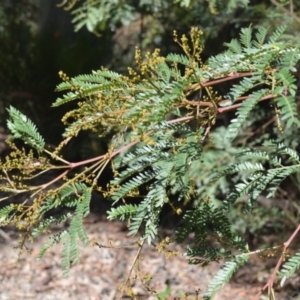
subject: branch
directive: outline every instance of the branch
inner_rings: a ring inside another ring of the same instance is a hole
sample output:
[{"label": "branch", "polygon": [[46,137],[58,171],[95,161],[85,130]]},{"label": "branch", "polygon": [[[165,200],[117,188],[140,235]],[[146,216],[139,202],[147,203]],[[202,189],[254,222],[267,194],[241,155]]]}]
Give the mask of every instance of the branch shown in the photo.
[{"label": "branch", "polygon": [[291,236],[283,245],[282,253],[268,281],[265,285],[259,292],[255,297],[254,300],[259,300],[260,296],[265,289],[266,291],[267,287],[269,291],[273,288],[274,282],[276,278],[276,275],[285,257],[285,254],[287,249],[297,234],[300,229],[300,225],[298,225],[298,226],[294,232]]},{"label": "branch", "polygon": [[209,80],[205,82],[201,83],[196,83],[191,85],[187,90],[187,94],[191,93],[204,87],[212,86],[221,83],[232,80],[253,75],[253,73],[251,72],[243,72],[239,73],[235,72],[232,72],[227,75],[227,76],[214,80]]},{"label": "branch", "polygon": [[275,0],[270,0],[274,5],[290,16],[299,23],[300,23],[300,18],[295,15],[293,11],[293,5],[291,1],[290,5],[290,10],[287,9],[283,7],[280,3]]},{"label": "branch", "polygon": [[[226,107],[218,108],[218,114],[220,114],[237,109],[239,107],[243,104],[241,103],[237,104],[234,104]],[[269,95],[262,97],[259,102],[267,100],[274,98],[274,96],[273,94],[269,94]],[[236,99],[236,101],[243,101],[250,97],[251,96],[244,96]]]},{"label": "branch", "polygon": [[125,287],[127,286],[130,279],[130,277],[137,262],[139,258],[144,244],[144,240],[142,240],[142,241],[138,243],[139,248],[132,264],[129,272],[124,284],[121,289],[121,293],[119,299],[120,300],[123,298],[124,290]]}]

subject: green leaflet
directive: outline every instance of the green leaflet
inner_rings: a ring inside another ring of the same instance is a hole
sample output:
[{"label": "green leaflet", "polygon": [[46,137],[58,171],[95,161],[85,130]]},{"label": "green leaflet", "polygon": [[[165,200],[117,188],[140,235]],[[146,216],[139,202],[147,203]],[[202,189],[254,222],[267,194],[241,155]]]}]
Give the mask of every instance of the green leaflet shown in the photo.
[{"label": "green leaflet", "polygon": [[[33,236],[37,236],[46,229],[53,223],[60,223],[65,221],[68,219],[72,219],[68,230],[63,231],[50,237],[48,241],[44,244],[39,253],[38,259],[41,259],[49,248],[62,241],[64,242],[62,254],[62,267],[64,271],[64,275],[68,276],[70,266],[78,262],[80,253],[78,243],[78,239],[82,242],[85,247],[88,243],[88,237],[83,227],[83,218],[89,214],[89,210],[91,197],[91,189],[83,184],[78,184],[75,186],[68,186],[60,191],[61,198],[57,200],[61,201],[59,204],[55,203],[55,199],[49,198],[42,207],[41,212],[44,213],[57,205],[63,205],[71,207],[75,207],[74,213],[63,213],[57,216],[50,217],[42,221],[39,225],[33,232]],[[79,191],[80,188],[80,196]]]},{"label": "green leaflet", "polygon": [[212,300],[215,294],[222,289],[224,283],[228,282],[235,272],[243,265],[248,261],[249,256],[247,254],[243,254],[237,256],[231,260],[224,263],[224,264],[221,268],[221,269],[217,274],[212,280],[209,285],[206,291],[203,299],[208,300]]},{"label": "green leaflet", "polygon": [[[251,209],[256,199],[263,192],[268,192],[267,197],[274,197],[276,191],[281,182],[291,174],[300,172],[300,163],[298,154],[294,150],[287,147],[281,143],[270,142],[265,144],[268,145],[268,152],[265,152],[257,150],[245,149],[239,153],[238,157],[246,161],[234,164],[222,171],[217,177],[218,178],[230,174],[234,174],[241,171],[245,173],[246,178],[242,182],[238,182],[233,190],[223,202],[223,208],[227,210],[240,198],[243,196],[248,196],[248,209]],[[288,157],[291,165],[283,165],[281,162],[280,154]],[[267,169],[261,162],[265,161],[269,162],[269,166]],[[257,159],[256,163],[247,161],[248,158]]]},{"label": "green leaflet", "polygon": [[281,283],[281,288],[284,284],[286,279],[290,278],[300,267],[300,252],[298,252],[291,256],[282,266],[281,269],[278,273],[278,275],[282,278]]},{"label": "green leaflet", "polygon": [[45,146],[45,142],[43,138],[38,132],[36,127],[34,123],[19,111],[13,107],[11,105],[8,111],[11,119],[7,121],[7,125],[15,139],[22,139],[25,143],[38,150],[38,151],[42,151],[43,150]]}]

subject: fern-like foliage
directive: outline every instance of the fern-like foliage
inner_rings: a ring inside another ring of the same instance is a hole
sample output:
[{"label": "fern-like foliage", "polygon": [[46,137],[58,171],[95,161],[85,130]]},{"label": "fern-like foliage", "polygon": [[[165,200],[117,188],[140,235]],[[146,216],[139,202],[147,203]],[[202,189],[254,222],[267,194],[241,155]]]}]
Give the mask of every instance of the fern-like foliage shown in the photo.
[{"label": "fern-like foliage", "polygon": [[37,259],[41,259],[46,252],[48,250],[54,245],[59,243],[64,237],[65,236],[67,235],[67,231],[63,231],[50,237],[46,243],[42,246],[38,255]]},{"label": "fern-like foliage", "polygon": [[300,252],[297,252],[291,257],[282,265],[281,269],[278,273],[281,278],[282,278],[281,282],[281,286],[283,286],[284,282],[294,274],[296,273],[296,272],[300,267]]},{"label": "fern-like foliage", "polygon": [[115,27],[121,22],[124,26],[128,25],[130,21],[134,20],[134,8],[129,4],[125,3],[121,1],[102,1],[98,0],[91,2],[87,1],[83,2],[81,6],[74,8],[77,0],[73,0],[69,1],[65,1],[59,6],[64,6],[64,9],[71,10],[71,14],[73,15],[72,23],[74,23],[75,32],[85,26],[89,31],[97,33],[102,31],[108,27],[111,29],[115,29]]},{"label": "fern-like foliage", "polygon": [[226,247],[230,244],[233,250],[235,248],[242,251],[246,249],[246,243],[233,233],[228,219],[221,209],[215,207],[209,203],[204,201],[193,210],[187,211],[183,218],[185,222],[183,226],[176,231],[176,240],[179,242],[183,242],[192,232],[194,236],[195,246],[189,247],[186,255],[191,257],[190,262],[194,264],[201,263],[202,265],[206,265],[212,261],[218,261],[224,258],[231,258],[233,253]]},{"label": "fern-like foliage", "polygon": [[[129,220],[129,236],[141,232],[141,240],[151,244],[157,235],[163,209],[167,205],[178,215],[183,215],[184,225],[177,229],[176,238],[179,243],[185,241],[190,234],[194,234],[194,241],[186,250],[191,262],[205,265],[212,261],[228,260],[209,288],[206,295],[209,300],[247,259],[248,248],[246,244],[232,229],[229,214],[237,200],[243,197],[248,199],[246,210],[250,211],[259,195],[264,194],[272,198],[281,182],[292,174],[299,174],[300,159],[293,143],[287,146],[282,142],[268,141],[275,131],[291,130],[290,136],[298,138],[300,130],[296,100],[297,83],[294,77],[295,67],[300,57],[299,50],[281,42],[280,38],[286,27],[280,27],[269,37],[266,29],[260,28],[256,31],[251,27],[242,30],[239,38],[227,44],[227,51],[209,59],[204,63],[201,59],[203,33],[197,28],[192,28],[189,39],[185,34],[180,40],[175,32],[174,39],[182,48],[183,54],[170,54],[165,57],[161,56],[159,50],[147,54],[143,57],[140,50],[136,50],[136,69],[130,68],[127,76],[104,69],[71,78],[60,72],[63,82],[57,86],[57,91],[65,92],[52,106],[60,106],[72,101],[78,101],[78,107],[68,112],[62,119],[66,127],[62,142],[54,152],[46,151],[44,139],[37,133],[35,125],[17,110],[10,108],[8,126],[14,138],[21,138],[38,153],[37,164],[33,155],[17,149],[1,166],[1,191],[14,194],[29,192],[34,201],[28,208],[23,205],[6,207],[0,211],[0,222],[12,221],[19,224],[23,215],[28,233],[33,226],[33,236],[46,232],[51,224],[70,220],[69,228],[50,238],[41,250],[39,257],[43,256],[52,245],[63,241],[62,266],[67,275],[70,266],[79,260],[79,240],[86,246],[88,239],[83,227],[83,218],[88,215],[92,189],[101,190],[96,184],[106,165],[111,162],[114,176],[104,195],[112,200],[113,206],[108,213],[108,219]],[[77,163],[66,162],[60,155],[61,148],[85,129],[103,136],[110,134],[111,139],[107,154]],[[38,189],[25,184],[33,173],[29,170],[47,171],[51,168],[62,171],[57,180],[63,180],[63,184],[52,191],[47,183]],[[252,129],[253,124],[269,124],[272,118],[277,120],[274,127],[259,137]],[[229,120],[227,128],[219,123],[227,112],[235,110],[235,116]],[[12,181],[9,174],[18,168],[21,174],[18,182]],[[68,210],[56,215],[51,214],[54,209],[63,207]],[[85,164],[86,168],[75,175],[70,171]],[[264,101],[269,101],[267,108],[262,110],[260,104]],[[51,155],[54,165],[44,155]],[[225,84],[228,94],[223,94]]]},{"label": "fern-like foliage", "polygon": [[78,238],[86,246],[89,239],[83,227],[83,218],[89,214],[89,209],[91,197],[91,191],[85,184],[77,184],[74,186],[70,186],[63,189],[60,192],[61,197],[56,199],[47,199],[41,207],[41,213],[45,213],[55,207],[59,206],[76,207],[74,213],[69,213],[71,212],[61,214],[55,217],[51,216],[41,222],[37,228],[33,232],[33,236],[36,236],[45,231],[51,224],[64,222],[68,219],[71,219],[69,229],[64,231],[49,238],[48,242],[43,246],[37,258],[41,259],[49,248],[55,244],[63,241],[62,266],[65,275],[69,274],[70,266],[77,263],[79,259],[80,251],[79,252]]},{"label": "fern-like foliage", "polygon": [[5,224],[9,223],[9,217],[10,213],[14,211],[14,207],[9,205],[10,206],[5,206],[4,208],[0,209],[0,226],[7,225]]},{"label": "fern-like foliage", "polygon": [[[148,182],[148,193],[140,203],[138,207],[130,205],[123,205],[116,209],[113,208],[108,214],[111,219],[117,217],[121,218],[127,215],[131,221],[129,230],[129,234],[135,234],[141,227],[144,223],[143,238],[148,240],[149,244],[156,235],[159,223],[159,215],[163,206],[170,201],[170,195],[175,195],[179,201],[182,199],[189,199],[193,184],[188,172],[192,163],[201,157],[201,131],[194,132],[179,124],[169,124],[164,122],[150,129],[156,129],[155,134],[148,136],[149,140],[153,146],[147,145],[142,146],[131,152],[126,155],[119,167],[129,166],[124,170],[111,182],[111,186],[120,186],[120,188],[113,193],[112,200],[116,202],[125,197],[138,195],[136,189]],[[182,144],[181,141],[188,142]],[[176,138],[179,131],[180,135]]]},{"label": "fern-like foliage", "polygon": [[[178,5],[182,7],[193,9],[200,2],[195,0],[175,0],[171,1],[165,0],[140,0],[135,2],[135,4],[129,3],[122,1],[96,0],[92,1],[65,0],[57,6],[62,6],[66,10],[70,10],[73,17],[72,21],[75,31],[77,31],[84,27],[91,32],[98,33],[108,28],[114,30],[120,24],[127,27],[136,17],[135,13],[137,7],[150,12],[155,16],[162,12],[162,11],[167,12]],[[227,3],[219,0],[210,0],[208,1],[210,13],[214,14],[224,10],[228,12],[232,12],[239,7],[247,7],[248,1],[246,0],[232,0]],[[75,5],[77,2],[81,2],[79,7]]]},{"label": "fern-like foliage", "polygon": [[[271,92],[280,111],[281,120],[286,120],[286,125],[289,129],[294,123],[299,127],[298,115],[295,98],[295,79],[290,72],[295,64],[299,59],[299,50],[288,47],[284,48],[283,44],[277,41],[286,29],[286,26],[281,26],[269,37],[269,41],[265,42],[267,31],[263,28],[259,28],[254,40],[252,40],[252,27],[242,30],[239,41],[235,39],[228,44],[226,44],[229,50],[226,52],[210,59],[210,64],[222,72],[226,72],[229,68],[234,72],[252,72],[252,77],[246,77],[237,85],[233,86],[228,96],[233,101],[238,101],[239,97],[249,93],[248,99],[243,102],[236,113],[237,118],[231,120],[232,124],[229,128],[228,136],[231,140],[236,137],[239,129],[249,115],[254,106],[265,96]],[[270,65],[274,68],[279,67],[279,72],[275,72],[273,76],[266,76],[266,72]],[[292,57],[292,62],[286,59],[286,57]],[[252,92],[254,88],[258,91]]]},{"label": "fern-like foliage", "polygon": [[[240,130],[241,126],[246,119],[249,115],[251,111],[255,106],[267,93],[266,91],[259,91],[254,93],[246,100],[243,103],[238,109],[236,114],[237,118],[231,120],[231,124],[229,128],[228,129],[228,138],[232,139],[237,136],[239,130]],[[242,82],[241,86],[244,83]],[[251,84],[251,88],[253,87]]]},{"label": "fern-like foliage", "polygon": [[[295,151],[287,147],[283,144],[277,144],[274,142],[265,143],[269,148],[269,152],[247,149],[242,150],[237,156],[245,160],[250,157],[262,162],[253,163],[253,162],[246,161],[238,163],[227,168],[222,173],[221,171],[220,176],[237,173],[237,172],[244,171],[246,179],[236,184],[234,189],[224,201],[224,209],[229,210],[233,203],[243,196],[248,196],[248,209],[250,209],[258,196],[265,192],[267,193],[267,197],[274,197],[276,190],[282,181],[293,173],[298,173],[300,169],[300,162],[299,157]],[[285,155],[290,162],[289,166],[283,164],[279,155]],[[262,163],[267,161],[270,165],[267,169]]]},{"label": "fern-like foliage", "polygon": [[43,138],[38,132],[36,127],[30,119],[29,119],[23,114],[19,111],[13,107],[10,107],[8,110],[11,120],[7,120],[7,125],[10,130],[15,138],[22,139],[25,143],[38,150],[38,151],[42,151],[44,149],[45,143],[44,139]]},{"label": "fern-like foliage", "polygon": [[248,261],[249,256],[246,254],[242,254],[235,257],[231,260],[224,263],[224,264],[218,272],[217,275],[213,278],[208,287],[203,298],[203,299],[207,300],[211,300],[218,291],[221,290],[224,283],[228,282],[235,272],[243,265]]},{"label": "fern-like foliage", "polygon": [[[67,127],[64,137],[69,138],[82,130],[98,128],[106,133],[110,130],[118,130],[134,125],[138,133],[146,133],[146,128],[165,120],[166,115],[170,114],[180,116],[184,106],[191,113],[196,110],[185,102],[194,91],[201,90],[201,95],[209,94],[208,100],[215,108],[220,99],[201,85],[212,79],[216,79],[228,76],[228,80],[234,79],[235,74],[245,74],[240,82],[232,86],[227,98],[240,105],[236,112],[236,118],[232,119],[227,134],[229,139],[235,138],[255,107],[265,99],[275,99],[276,113],[287,129],[294,125],[299,126],[295,94],[296,88],[295,79],[291,72],[300,57],[298,49],[290,47],[278,41],[287,27],[279,27],[266,42],[267,30],[260,27],[255,34],[250,26],[242,30],[239,40],[234,40],[227,44],[228,50],[216,56],[209,59],[204,66],[200,59],[194,58],[201,54],[201,31],[194,29],[191,34],[194,45],[191,51],[182,44],[186,55],[170,54],[165,57],[161,57],[158,51],[148,55],[146,61],[142,59],[140,51],[136,53],[137,63],[147,80],[140,80],[136,71],[130,70],[130,76],[125,76],[106,70],[97,71],[90,75],[81,75],[71,79],[61,72],[60,74],[64,82],[57,86],[57,91],[71,90],[58,99],[53,106],[57,106],[72,101],[84,98],[85,100],[78,109],[68,114],[65,119],[66,125],[71,118],[75,121]],[[212,119],[218,112],[212,109],[209,114]],[[180,70],[179,65],[184,67],[188,75],[184,75]],[[292,57],[292,62],[287,58]],[[86,114],[86,110],[92,113]]]}]

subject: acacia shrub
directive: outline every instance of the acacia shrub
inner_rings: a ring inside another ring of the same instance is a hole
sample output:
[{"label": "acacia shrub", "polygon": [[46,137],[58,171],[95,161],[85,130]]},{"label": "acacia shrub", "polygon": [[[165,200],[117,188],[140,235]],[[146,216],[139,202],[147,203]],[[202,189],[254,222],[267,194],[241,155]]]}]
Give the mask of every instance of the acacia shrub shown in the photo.
[{"label": "acacia shrub", "polygon": [[[238,203],[242,203],[241,209],[250,214],[260,194],[272,199],[283,180],[298,175],[300,161],[296,149],[299,145],[292,142],[299,132],[299,122],[297,100],[296,66],[300,56],[299,50],[280,40],[287,27],[282,26],[270,34],[262,27],[255,31],[251,26],[241,30],[240,37],[226,44],[227,50],[202,62],[201,55],[204,47],[202,42],[203,32],[197,28],[192,28],[189,37],[185,35],[178,37],[174,31],[174,40],[182,49],[184,54],[171,53],[163,57],[158,49],[143,56],[140,50],[135,50],[136,68],[129,68],[127,76],[103,68],[86,75],[81,75],[71,78],[63,72],[58,73],[63,81],[56,88],[64,94],[53,103],[54,107],[77,101],[77,106],[65,114],[62,120],[65,126],[62,142],[54,150],[50,149],[32,121],[14,107],[8,107],[10,117],[6,123],[12,134],[10,144],[13,150],[1,164],[1,190],[8,195],[3,200],[30,191],[30,196],[21,204],[9,204],[0,210],[1,225],[12,223],[24,232],[19,244],[24,247],[25,241],[46,232],[51,224],[70,220],[69,228],[52,236],[39,252],[40,259],[53,244],[63,242],[62,261],[63,271],[67,274],[71,265],[79,260],[79,241],[86,245],[90,242],[83,226],[83,218],[89,214],[92,190],[100,191],[114,205],[107,213],[107,219],[128,220],[129,236],[141,233],[137,248],[137,259],[144,244],[151,244],[157,238],[162,209],[167,205],[182,219],[182,223],[175,233],[175,241],[183,243],[192,232],[194,238],[186,253],[190,263],[206,265],[213,261],[225,260],[224,264],[204,294],[204,299],[211,299],[241,266],[246,263],[250,255],[266,250],[250,250],[246,241],[234,230],[230,214]],[[79,162],[70,162],[60,155],[64,147],[82,131],[91,131],[100,137],[112,135],[107,153]],[[282,283],[299,268],[299,256],[297,252],[282,266],[288,248],[300,228],[299,225],[288,241],[278,248],[281,254],[275,273],[281,268]],[[58,170],[60,175],[47,183],[37,186],[26,185],[26,181],[51,170]],[[97,183],[109,163],[113,171],[113,178],[105,190]],[[169,256],[170,237],[166,237],[159,242],[158,250]],[[15,147],[14,139],[22,139],[32,150]],[[72,208],[57,215],[48,215],[56,207]],[[273,290],[274,274],[263,289]],[[222,94],[224,84],[231,85],[229,92]],[[228,127],[223,124],[225,115],[230,116]],[[137,204],[129,203],[131,198],[141,199]],[[265,109],[260,109],[265,102],[272,104]],[[63,182],[57,187],[51,188],[59,179]],[[12,171],[17,169],[21,173],[17,176],[12,175]],[[186,209],[185,203],[193,203],[192,208]],[[263,131],[258,131],[256,124],[261,124]],[[141,187],[145,187],[145,193],[141,195]]]}]

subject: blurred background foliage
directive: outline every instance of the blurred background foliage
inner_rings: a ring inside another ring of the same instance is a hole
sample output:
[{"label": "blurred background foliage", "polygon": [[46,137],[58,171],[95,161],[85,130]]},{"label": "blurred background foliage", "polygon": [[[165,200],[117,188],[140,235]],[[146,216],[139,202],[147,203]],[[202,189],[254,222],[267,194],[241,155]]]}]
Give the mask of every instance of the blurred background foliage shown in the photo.
[{"label": "blurred background foliage", "polygon": [[[133,66],[135,46],[140,47],[143,53],[160,47],[162,55],[172,52],[177,53],[181,51],[173,41],[173,30],[177,31],[178,35],[187,34],[192,26],[200,27],[204,32],[205,48],[203,54],[203,61],[224,50],[224,43],[238,37],[241,28],[251,25],[255,28],[261,25],[272,31],[282,24],[291,23],[285,37],[293,45],[297,45],[300,22],[296,16],[300,14],[300,5],[299,1],[239,0],[222,1],[214,0],[113,0],[65,0],[61,2],[54,0],[1,0],[0,8],[0,126],[5,127],[6,112],[5,108],[11,104],[23,112],[36,123],[41,133],[49,144],[58,145],[63,129],[60,119],[74,104],[66,105],[55,109],[50,107],[58,96],[54,91],[55,87],[60,81],[58,73],[62,69],[69,77],[90,72],[103,66],[118,72],[127,73],[127,66]],[[217,204],[230,189],[232,183],[236,182],[243,174],[239,174],[234,178],[225,178],[214,185],[209,185],[211,173],[231,163],[235,154],[241,146],[251,142],[254,134],[256,138],[252,146],[259,147],[259,137],[281,139],[288,145],[299,151],[299,132],[292,130],[281,135],[273,121],[271,126],[255,122],[257,115],[264,114],[266,123],[269,119],[267,105],[265,110],[260,106],[259,110],[255,110],[244,135],[231,143],[223,138],[230,119],[230,115],[218,120],[217,128],[211,138],[212,143],[205,146],[207,151],[203,151],[203,163],[192,170],[199,189]],[[244,205],[243,200],[236,204],[237,210],[230,216],[236,225],[237,229],[252,240],[256,233],[264,232],[269,230],[275,234],[282,225],[290,229],[299,221],[300,212],[299,191],[299,179],[295,177],[284,184],[277,199],[270,203],[264,198],[259,199],[260,206],[255,211],[256,219],[241,212]],[[65,154],[69,160],[78,160],[104,152],[106,147],[107,139],[99,140],[96,134],[84,133],[66,147]]]}]

